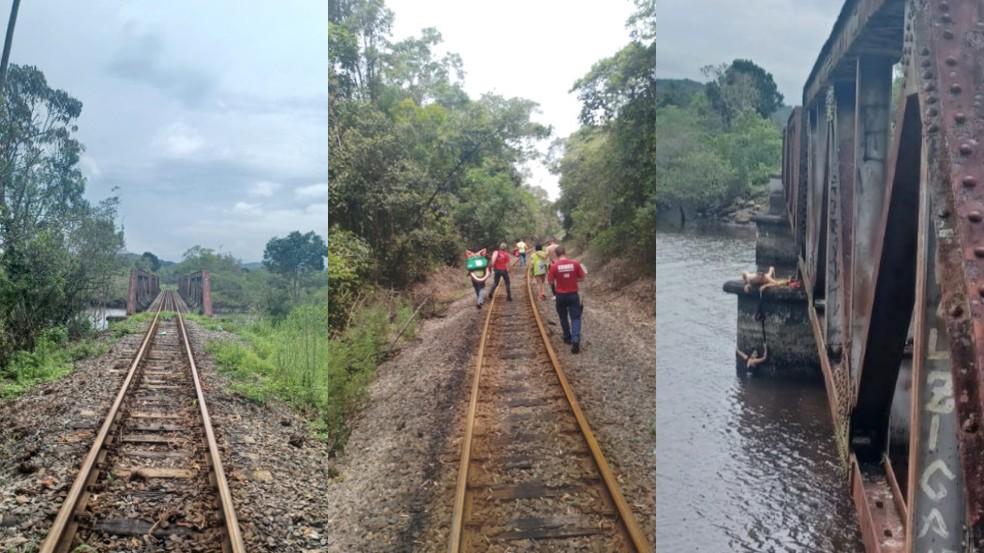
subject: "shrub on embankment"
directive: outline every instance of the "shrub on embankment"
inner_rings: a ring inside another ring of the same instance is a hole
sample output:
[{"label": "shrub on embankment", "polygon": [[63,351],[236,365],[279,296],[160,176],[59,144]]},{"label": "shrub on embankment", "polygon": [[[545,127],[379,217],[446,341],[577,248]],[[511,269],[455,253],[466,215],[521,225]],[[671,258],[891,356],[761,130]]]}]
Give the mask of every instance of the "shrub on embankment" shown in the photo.
[{"label": "shrub on embankment", "polygon": [[108,344],[89,338],[70,342],[68,331],[63,327],[55,327],[47,330],[40,335],[33,350],[16,352],[5,367],[0,372],[0,400],[13,398],[42,383],[59,378],[69,373],[73,368],[75,362],[86,358],[101,355],[108,350]]},{"label": "shrub on embankment", "polygon": [[295,307],[286,318],[278,322],[260,319],[242,323],[223,323],[221,319],[205,324],[214,328],[220,325],[234,333],[240,340],[210,340],[206,349],[213,355],[219,371],[231,378],[234,391],[249,399],[262,403],[272,399],[281,400],[305,412],[313,422],[313,429],[334,448],[342,448],[349,434],[347,420],[364,398],[377,366],[387,353],[388,346],[399,331],[405,328],[404,337],[413,333],[413,325],[405,326],[412,314],[411,309],[403,300],[381,297],[354,312],[347,328],[330,337],[327,331],[328,315],[323,304],[314,304]]}]

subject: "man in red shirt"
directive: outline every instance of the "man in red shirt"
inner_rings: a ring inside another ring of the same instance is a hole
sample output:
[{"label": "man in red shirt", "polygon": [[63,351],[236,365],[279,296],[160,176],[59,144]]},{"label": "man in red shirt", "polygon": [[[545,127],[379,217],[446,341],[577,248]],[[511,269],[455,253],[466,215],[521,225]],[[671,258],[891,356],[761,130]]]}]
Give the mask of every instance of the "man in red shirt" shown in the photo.
[{"label": "man in red shirt", "polygon": [[562,326],[564,343],[572,345],[572,353],[577,354],[580,350],[580,335],[582,307],[578,291],[578,283],[587,273],[578,261],[566,258],[564,246],[558,246],[555,250],[557,259],[551,265],[547,274],[547,281],[555,286],[556,307]]},{"label": "man in red shirt", "polygon": [[509,274],[510,256],[507,251],[507,243],[501,243],[498,250],[493,252],[491,260],[494,273],[494,281],[488,297],[492,298],[499,284],[500,279],[504,279],[507,292],[507,301],[512,301]]}]

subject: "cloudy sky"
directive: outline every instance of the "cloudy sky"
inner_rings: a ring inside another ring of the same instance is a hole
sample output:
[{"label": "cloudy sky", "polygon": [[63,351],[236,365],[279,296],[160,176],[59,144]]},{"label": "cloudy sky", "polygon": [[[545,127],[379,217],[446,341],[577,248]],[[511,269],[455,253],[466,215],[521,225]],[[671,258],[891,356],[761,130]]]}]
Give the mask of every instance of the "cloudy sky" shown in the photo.
[{"label": "cloudy sky", "polygon": [[704,81],[700,68],[707,65],[716,65],[741,58],[750,59],[772,73],[788,105],[801,104],[803,86],[843,4],[841,0],[657,0],[658,16],[657,20],[658,76],[669,78],[688,78]]},{"label": "cloudy sky", "polygon": [[[78,134],[87,149],[82,166],[89,180],[87,195],[94,200],[106,197],[118,186],[128,251],[152,251],[167,259],[178,260],[185,250],[197,244],[227,251],[246,261],[260,260],[266,240],[295,230],[327,233],[327,130],[326,33],[327,5],[324,0],[169,2],[142,0],[35,0],[21,3],[11,58],[12,63],[36,65],[45,73],[51,86],[63,89],[84,103]],[[5,22],[10,2],[0,4]]]},{"label": "cloudy sky", "polygon": [[[461,54],[465,72],[465,88],[474,98],[485,92],[526,98],[539,103],[541,112],[535,120],[553,127],[555,136],[566,136],[577,129],[580,106],[575,95],[567,93],[575,81],[589,71],[596,61],[612,55],[629,42],[629,34],[624,24],[635,8],[630,0],[499,0],[495,2],[482,2],[475,0],[387,0],[387,4],[395,13],[394,40],[417,34],[425,27],[435,27],[443,35],[445,50]],[[530,182],[546,189],[553,199],[558,196],[557,180],[538,163],[531,167]]]}]

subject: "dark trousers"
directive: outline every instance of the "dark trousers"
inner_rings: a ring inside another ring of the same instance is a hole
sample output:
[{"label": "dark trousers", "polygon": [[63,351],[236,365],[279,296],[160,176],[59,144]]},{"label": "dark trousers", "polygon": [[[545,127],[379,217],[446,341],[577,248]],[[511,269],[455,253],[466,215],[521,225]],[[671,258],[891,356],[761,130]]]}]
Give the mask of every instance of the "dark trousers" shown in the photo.
[{"label": "dark trousers", "polygon": [[484,302],[484,293],[485,281],[478,281],[471,279],[477,298],[478,305],[482,305]]},{"label": "dark trousers", "polygon": [[569,340],[573,343],[580,343],[581,339],[581,323],[582,307],[578,292],[560,293],[556,294],[556,307],[560,320],[563,333],[563,337],[565,341]]},{"label": "dark trousers", "polygon": [[511,291],[509,275],[508,270],[502,270],[494,269],[494,280],[493,285],[489,293],[490,299],[495,292],[499,284],[500,279],[504,279],[507,292],[507,298],[511,299]]}]

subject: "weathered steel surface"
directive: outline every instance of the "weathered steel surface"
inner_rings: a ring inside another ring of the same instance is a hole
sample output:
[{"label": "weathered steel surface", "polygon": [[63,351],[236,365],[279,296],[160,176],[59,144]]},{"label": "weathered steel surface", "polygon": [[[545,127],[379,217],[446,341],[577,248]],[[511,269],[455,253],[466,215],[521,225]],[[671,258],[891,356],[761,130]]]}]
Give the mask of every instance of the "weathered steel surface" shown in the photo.
[{"label": "weathered steel surface", "polygon": [[889,140],[892,75],[892,59],[876,56],[863,56],[858,58],[856,70],[856,96],[857,102],[855,132],[857,149],[854,156],[856,172],[854,183],[854,225],[853,258],[858,260],[852,270],[851,293],[851,340],[849,361],[855,389],[858,384],[862,349],[861,342],[864,328],[868,320],[867,310],[874,286],[874,264],[870,262],[875,253],[874,246],[878,238],[882,208],[885,202],[885,177]]},{"label": "weathered steel surface", "polygon": [[127,306],[127,314],[132,315],[140,311],[147,310],[160,293],[159,278],[157,275],[135,268],[131,269],[128,289]]},{"label": "weathered steel surface", "polygon": [[[782,175],[787,212],[805,289],[812,303],[808,308],[838,434],[849,425],[846,456],[854,460],[852,486],[870,550],[897,549],[902,517],[906,517],[905,551],[984,551],[984,440],[980,428],[984,407],[984,153],[984,3],[979,0],[847,0],[803,90],[803,106],[792,111],[784,135]],[[888,424],[909,335],[913,336],[912,389],[898,388],[898,393],[911,394],[909,444],[893,444],[893,450],[908,451],[908,461],[893,467],[888,455]],[[892,107],[893,66],[896,62],[904,80]],[[894,477],[896,470],[906,471],[904,500]],[[884,509],[883,497],[891,497],[896,509]]]},{"label": "weathered steel surface", "polygon": [[[965,512],[963,478],[959,468],[958,437],[960,431],[955,412],[949,346],[944,319],[939,316],[940,292],[936,273],[941,267],[936,262],[936,234],[932,217],[933,209],[927,185],[920,190],[919,239],[917,258],[917,278],[912,402],[910,419],[912,440],[909,455],[908,505],[907,538],[915,551],[960,551],[962,547]],[[923,170],[927,151],[923,149]]]},{"label": "weathered steel surface", "polygon": [[181,297],[190,308],[197,310],[201,313],[209,316],[213,314],[211,295],[210,272],[203,270],[198,272],[179,277],[178,290]]},{"label": "weathered steel surface", "polygon": [[898,0],[848,0],[844,5],[831,33],[821,50],[804,88],[803,105],[808,107],[814,104],[828,85],[835,81],[851,81],[858,55],[878,54],[897,59],[902,53],[902,31],[903,3]]},{"label": "weathered steel surface", "polygon": [[981,369],[984,356],[984,279],[984,225],[984,197],[978,184],[984,179],[980,143],[984,129],[984,6],[977,0],[948,1],[912,2],[912,74],[918,73],[920,102],[924,107],[926,178],[936,215],[937,257],[941,305],[950,345],[950,361],[959,430],[961,466],[965,484],[967,521],[972,547],[984,548],[984,448],[980,428],[983,406]]}]

